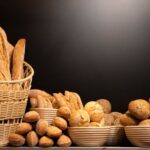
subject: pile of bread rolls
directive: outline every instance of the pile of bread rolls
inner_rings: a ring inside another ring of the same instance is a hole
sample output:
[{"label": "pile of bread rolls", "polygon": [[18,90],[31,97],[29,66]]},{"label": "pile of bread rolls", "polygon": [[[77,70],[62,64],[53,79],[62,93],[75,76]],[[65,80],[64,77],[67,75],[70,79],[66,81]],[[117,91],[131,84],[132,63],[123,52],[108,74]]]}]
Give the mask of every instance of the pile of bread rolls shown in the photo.
[{"label": "pile of bread rolls", "polygon": [[[19,80],[23,78],[24,78],[24,73],[23,66],[25,51],[25,45],[26,41],[25,39],[21,39],[17,41],[16,45],[14,46],[8,42],[10,41],[7,40],[7,36],[4,30],[0,27],[0,81],[4,81]],[[21,88],[19,85],[14,85],[12,86],[4,84],[1,84],[0,87],[1,89],[6,90],[17,90]]]},{"label": "pile of bread rolls", "polygon": [[40,118],[39,114],[35,111],[28,111],[24,116],[23,122],[20,124],[16,132],[12,134],[10,134],[9,139],[9,144],[13,146],[21,146],[26,145],[30,147],[38,146],[43,147],[50,147],[54,145],[56,141],[56,145],[63,147],[67,147],[71,145],[72,143],[70,138],[66,135],[64,133],[67,128],[68,125],[66,120],[60,117],[55,117],[53,121],[53,125],[51,125],[49,126],[47,121],[43,119],[40,119]]},{"label": "pile of bread rolls", "polygon": [[128,111],[124,114],[122,115],[120,119],[120,123],[125,126],[139,125],[142,126],[150,126],[150,105],[148,101],[143,99],[135,99],[137,100],[130,101],[128,105]]}]

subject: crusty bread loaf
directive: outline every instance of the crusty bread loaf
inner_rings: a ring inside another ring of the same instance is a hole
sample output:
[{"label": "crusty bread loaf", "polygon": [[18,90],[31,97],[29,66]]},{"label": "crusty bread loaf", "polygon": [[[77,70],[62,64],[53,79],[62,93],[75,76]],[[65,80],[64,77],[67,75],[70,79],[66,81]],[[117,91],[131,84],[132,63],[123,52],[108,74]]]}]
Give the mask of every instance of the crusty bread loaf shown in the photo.
[{"label": "crusty bread loaf", "polygon": [[10,70],[10,66],[8,53],[6,49],[6,43],[4,38],[1,34],[0,32],[0,78],[1,80],[5,80],[10,81],[11,79]]},{"label": "crusty bread loaf", "polygon": [[23,65],[25,53],[25,46],[26,40],[24,39],[20,39],[15,46],[13,54],[13,58],[12,63],[13,64],[12,71],[12,80],[17,80],[21,79],[22,75]]}]

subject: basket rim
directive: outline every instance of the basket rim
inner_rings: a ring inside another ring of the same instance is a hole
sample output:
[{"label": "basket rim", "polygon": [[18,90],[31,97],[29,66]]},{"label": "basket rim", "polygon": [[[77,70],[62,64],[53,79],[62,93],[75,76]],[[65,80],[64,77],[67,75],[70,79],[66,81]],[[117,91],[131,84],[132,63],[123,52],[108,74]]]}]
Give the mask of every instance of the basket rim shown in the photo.
[{"label": "basket rim", "polygon": [[18,80],[2,81],[0,81],[0,84],[9,83],[16,83],[23,82],[31,78],[32,78],[32,77],[34,74],[34,70],[30,64],[24,61],[24,63],[28,68],[29,66],[30,71],[31,69],[31,74],[25,78]]}]

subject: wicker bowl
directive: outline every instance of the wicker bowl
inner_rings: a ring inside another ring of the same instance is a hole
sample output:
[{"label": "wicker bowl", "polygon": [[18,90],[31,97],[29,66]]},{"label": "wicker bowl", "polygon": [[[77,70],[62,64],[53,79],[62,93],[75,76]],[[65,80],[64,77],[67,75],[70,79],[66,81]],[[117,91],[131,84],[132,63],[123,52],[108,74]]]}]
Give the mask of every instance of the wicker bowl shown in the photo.
[{"label": "wicker bowl", "polygon": [[74,144],[78,145],[79,146],[88,146],[88,147],[103,146],[106,142],[107,140],[109,135],[110,127],[69,127],[68,129],[68,133],[72,140]]},{"label": "wicker bowl", "polygon": [[126,126],[125,128],[125,132],[128,139],[131,143],[132,144],[135,146],[144,147],[150,147],[150,126]]},{"label": "wicker bowl", "polygon": [[57,116],[57,109],[45,108],[32,108],[29,110],[33,110],[39,113],[41,119],[44,119],[48,121],[49,125],[51,125],[54,118],[55,117]]},{"label": "wicker bowl", "polygon": [[107,146],[114,146],[119,145],[122,141],[125,135],[124,132],[124,127],[122,126],[110,126],[110,131],[109,136],[106,143]]}]

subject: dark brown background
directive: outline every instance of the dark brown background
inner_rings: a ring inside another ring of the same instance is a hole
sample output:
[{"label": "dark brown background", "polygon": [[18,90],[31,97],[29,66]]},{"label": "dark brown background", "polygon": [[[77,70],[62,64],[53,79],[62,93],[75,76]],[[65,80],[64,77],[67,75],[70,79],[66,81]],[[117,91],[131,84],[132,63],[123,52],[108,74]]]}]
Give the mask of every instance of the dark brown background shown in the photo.
[{"label": "dark brown background", "polygon": [[0,0],[0,24],[7,32],[10,40],[14,45],[19,38],[23,37],[27,38],[26,59],[35,68],[35,74],[33,82],[33,87],[44,89],[50,92],[64,91],[66,89],[78,92],[84,101],[95,100],[98,98],[107,98],[111,100],[113,105],[113,110],[124,111],[127,109],[127,104],[130,100],[138,98],[149,98],[150,94],[150,89],[149,85],[150,81],[150,0],[65,0],[34,0],[30,1],[24,0]]}]

